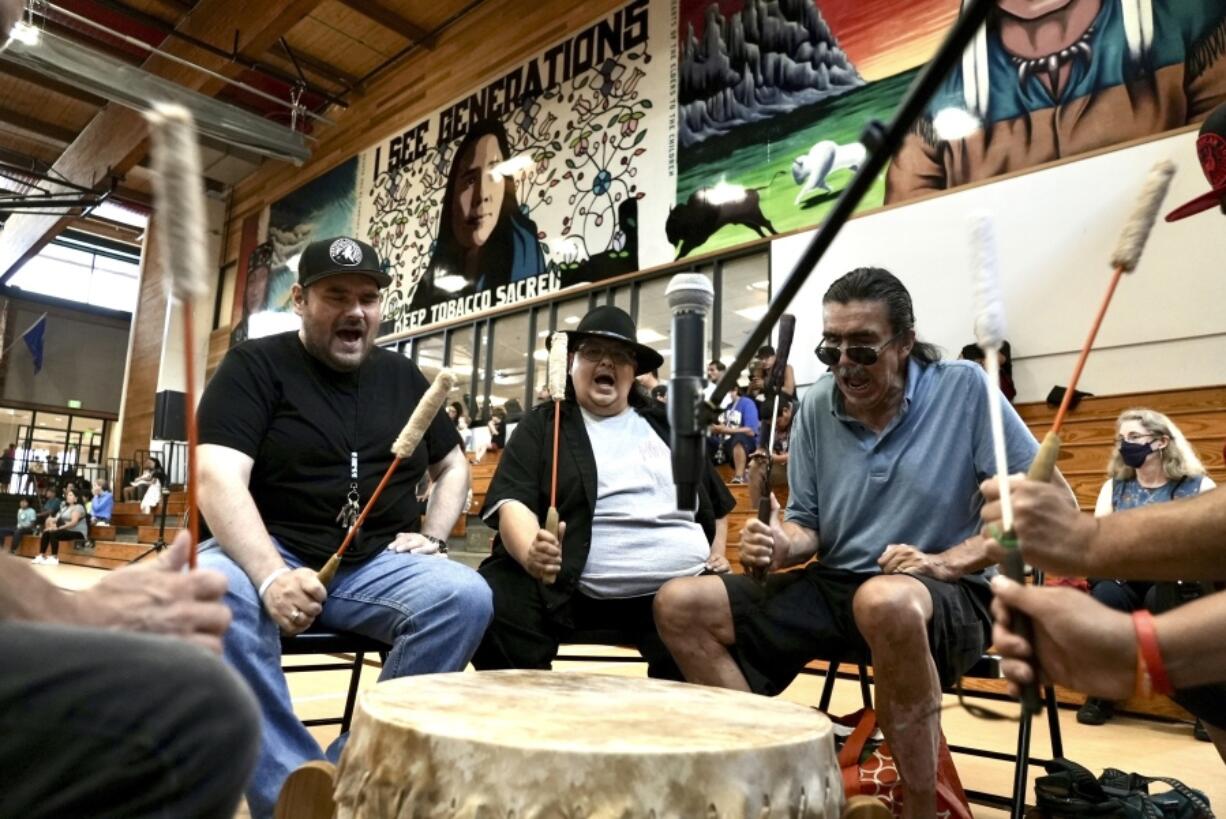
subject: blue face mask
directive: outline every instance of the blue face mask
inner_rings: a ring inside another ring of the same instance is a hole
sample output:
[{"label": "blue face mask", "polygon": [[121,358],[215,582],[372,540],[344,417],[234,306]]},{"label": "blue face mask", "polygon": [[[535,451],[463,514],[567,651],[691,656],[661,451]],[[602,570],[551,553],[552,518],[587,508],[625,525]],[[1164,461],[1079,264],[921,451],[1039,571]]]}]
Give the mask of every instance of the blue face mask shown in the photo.
[{"label": "blue face mask", "polygon": [[1126,441],[1119,444],[1119,452],[1124,463],[1129,467],[1135,469],[1140,468],[1152,451],[1152,443],[1135,443]]}]

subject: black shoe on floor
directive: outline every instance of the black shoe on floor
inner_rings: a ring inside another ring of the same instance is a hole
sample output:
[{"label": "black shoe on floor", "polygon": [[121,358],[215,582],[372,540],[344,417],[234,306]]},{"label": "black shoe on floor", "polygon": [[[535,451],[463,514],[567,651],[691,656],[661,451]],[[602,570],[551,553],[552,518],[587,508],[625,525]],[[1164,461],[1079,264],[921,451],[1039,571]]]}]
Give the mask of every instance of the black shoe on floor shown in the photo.
[{"label": "black shoe on floor", "polygon": [[1193,734],[1196,739],[1205,742],[1211,742],[1212,740],[1201,719],[1197,719],[1194,726]]},{"label": "black shoe on floor", "polygon": [[1114,717],[1115,707],[1114,701],[1090,697],[1076,713],[1077,723],[1088,725],[1103,725]]}]

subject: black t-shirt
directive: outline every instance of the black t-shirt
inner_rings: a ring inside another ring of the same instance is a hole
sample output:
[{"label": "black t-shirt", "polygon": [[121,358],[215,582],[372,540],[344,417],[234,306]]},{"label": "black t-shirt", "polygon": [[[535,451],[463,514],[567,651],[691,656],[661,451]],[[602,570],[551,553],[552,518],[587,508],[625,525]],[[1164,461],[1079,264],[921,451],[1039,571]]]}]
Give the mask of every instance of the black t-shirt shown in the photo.
[{"label": "black t-shirt", "polygon": [[[339,548],[346,532],[336,519],[350,491],[350,452],[357,451],[359,504],[367,502],[393,458],[390,447],[430,385],[414,363],[390,351],[376,348],[356,372],[337,372],[309,354],[294,331],[242,343],[229,351],[204,392],[198,412],[199,441],[239,450],[254,459],[249,489],[269,533],[313,568],[318,568]],[[368,559],[402,531],[418,531],[423,510],[414,490],[429,465],[440,461],[461,441],[446,413],[441,411],[429,426],[421,446],[399,466],[342,560],[347,563]]]}]

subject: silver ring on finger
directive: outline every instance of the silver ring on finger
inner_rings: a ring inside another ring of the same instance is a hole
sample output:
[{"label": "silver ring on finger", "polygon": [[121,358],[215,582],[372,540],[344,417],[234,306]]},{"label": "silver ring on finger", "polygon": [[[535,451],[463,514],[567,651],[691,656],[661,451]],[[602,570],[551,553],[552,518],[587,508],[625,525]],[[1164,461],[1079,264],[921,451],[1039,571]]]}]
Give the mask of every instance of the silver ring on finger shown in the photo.
[{"label": "silver ring on finger", "polygon": [[292,623],[297,624],[302,620],[303,616],[303,612],[296,608],[294,608],[291,614],[290,618]]}]

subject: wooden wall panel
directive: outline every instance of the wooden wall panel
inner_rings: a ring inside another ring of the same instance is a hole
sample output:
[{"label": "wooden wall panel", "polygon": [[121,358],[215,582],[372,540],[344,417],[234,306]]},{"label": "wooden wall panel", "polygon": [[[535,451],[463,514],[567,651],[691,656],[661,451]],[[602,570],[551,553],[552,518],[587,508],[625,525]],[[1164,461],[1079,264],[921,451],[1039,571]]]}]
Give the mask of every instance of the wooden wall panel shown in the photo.
[{"label": "wooden wall panel", "polygon": [[138,303],[133,316],[133,331],[126,386],[122,412],[119,457],[131,457],[134,450],[147,448],[152,435],[155,397],[159,374],[168,303],[157,244],[159,235],[151,219],[142,256],[141,280]]}]

